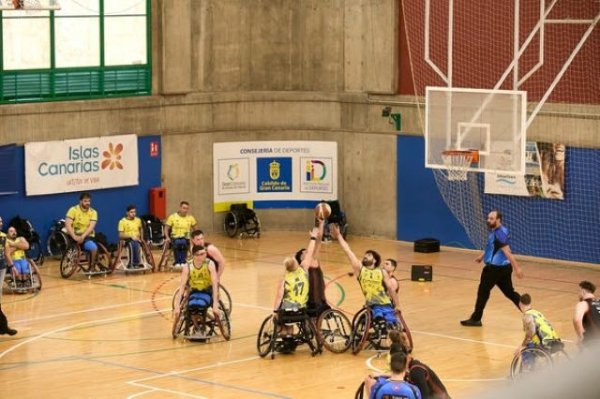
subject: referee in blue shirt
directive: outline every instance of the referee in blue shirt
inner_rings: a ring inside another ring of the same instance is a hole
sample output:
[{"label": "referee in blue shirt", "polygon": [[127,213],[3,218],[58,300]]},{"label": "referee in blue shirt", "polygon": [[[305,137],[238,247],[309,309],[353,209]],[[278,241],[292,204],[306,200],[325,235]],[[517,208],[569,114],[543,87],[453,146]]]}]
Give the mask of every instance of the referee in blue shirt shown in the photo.
[{"label": "referee in blue shirt", "polygon": [[497,285],[504,295],[514,303],[517,308],[519,307],[520,294],[514,290],[511,276],[514,269],[518,278],[523,278],[523,273],[512,253],[509,246],[510,238],[510,234],[508,229],[502,225],[502,213],[496,209],[488,213],[487,224],[491,231],[488,237],[485,250],[475,261],[479,263],[483,261],[485,265],[482,272],[478,289],[476,302],[474,311],[469,319],[461,321],[462,326],[478,327],[482,326],[481,321],[484,309],[489,298],[492,288]]}]

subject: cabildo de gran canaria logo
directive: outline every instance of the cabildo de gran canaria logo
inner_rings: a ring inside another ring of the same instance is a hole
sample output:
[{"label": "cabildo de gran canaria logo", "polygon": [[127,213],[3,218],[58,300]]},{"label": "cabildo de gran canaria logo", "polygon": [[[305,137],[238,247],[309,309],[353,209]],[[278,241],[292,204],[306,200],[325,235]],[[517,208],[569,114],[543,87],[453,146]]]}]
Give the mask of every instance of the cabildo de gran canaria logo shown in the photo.
[{"label": "cabildo de gran canaria logo", "polygon": [[[48,176],[67,175],[97,172],[101,169],[110,169],[108,170],[118,169],[123,170],[123,164],[120,162],[122,157],[123,145],[120,143],[114,145],[110,142],[107,150],[101,151],[98,146],[69,146],[67,150],[67,158],[66,162],[56,163],[41,162],[38,166],[38,173],[42,176]],[[101,154],[104,159],[100,159]]]}]

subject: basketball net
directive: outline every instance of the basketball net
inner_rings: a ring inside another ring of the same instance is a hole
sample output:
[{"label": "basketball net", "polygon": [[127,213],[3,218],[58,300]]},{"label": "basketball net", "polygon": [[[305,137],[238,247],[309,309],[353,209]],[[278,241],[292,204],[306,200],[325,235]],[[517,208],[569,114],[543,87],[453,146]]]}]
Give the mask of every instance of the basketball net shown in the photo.
[{"label": "basketball net", "polygon": [[466,181],[468,172],[474,157],[473,152],[469,150],[465,151],[453,150],[449,150],[442,153],[442,157],[444,164],[446,167],[448,181]]}]

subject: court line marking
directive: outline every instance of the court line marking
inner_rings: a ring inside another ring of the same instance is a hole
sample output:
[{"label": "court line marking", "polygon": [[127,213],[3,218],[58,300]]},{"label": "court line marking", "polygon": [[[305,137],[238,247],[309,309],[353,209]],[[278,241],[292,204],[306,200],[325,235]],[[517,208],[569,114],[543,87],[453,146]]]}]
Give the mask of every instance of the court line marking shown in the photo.
[{"label": "court line marking", "polygon": [[152,311],[134,314],[126,316],[116,317],[104,319],[99,319],[77,323],[72,325],[61,327],[32,337],[18,343],[10,347],[4,351],[0,353],[0,358],[1,360],[4,356],[20,347],[50,335],[60,332],[65,331],[76,328],[82,326],[115,321],[125,320],[147,315],[155,314],[157,312],[153,309]]},{"label": "court line marking", "polygon": [[[242,387],[244,386],[225,384],[182,375],[186,373],[220,367],[252,361],[260,359],[259,355],[246,358],[233,360],[225,362],[218,362],[205,366],[177,371],[177,370],[166,373],[155,373],[156,375],[133,380],[126,382],[130,385],[145,388],[148,390],[128,397],[129,398],[138,397],[144,394],[153,392],[154,389],[163,390],[161,389],[149,384],[142,384],[141,382],[170,377],[174,377],[196,382],[206,385],[211,385],[221,387],[225,389],[230,389],[282,399],[288,399],[288,397],[278,394]],[[188,394],[185,396],[196,397]]]},{"label": "court line marking", "polygon": [[[454,379],[444,378],[444,381],[449,382],[497,382],[504,381],[508,380],[507,376],[502,378],[475,379]],[[376,367],[372,364],[373,359],[381,357],[381,353],[372,356],[368,358],[365,362],[367,368],[380,374],[380,375],[384,375],[388,374],[389,376],[390,371],[383,370]]]},{"label": "court line marking", "polygon": [[[148,300],[143,300],[134,302],[122,303],[122,304],[106,306],[94,308],[85,309],[77,311],[60,313],[46,316],[42,316],[34,318],[29,319],[11,320],[11,324],[13,323],[34,322],[40,320],[44,320],[66,316],[90,312],[94,312],[104,310],[119,308],[137,304],[151,303],[151,299],[146,299]],[[170,297],[164,297],[159,300],[164,300],[171,299]],[[162,310],[163,313],[166,310]]]}]

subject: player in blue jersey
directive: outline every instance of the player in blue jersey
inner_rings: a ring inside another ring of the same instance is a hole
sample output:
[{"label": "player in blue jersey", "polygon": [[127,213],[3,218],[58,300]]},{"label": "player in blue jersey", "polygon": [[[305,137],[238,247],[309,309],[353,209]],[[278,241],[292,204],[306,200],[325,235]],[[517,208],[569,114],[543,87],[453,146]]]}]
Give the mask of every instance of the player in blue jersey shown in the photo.
[{"label": "player in blue jersey", "polygon": [[381,399],[385,398],[394,399],[422,399],[421,394],[418,388],[414,385],[405,381],[405,375],[407,364],[407,356],[403,351],[392,354],[390,362],[391,376],[383,376],[375,378],[369,376],[365,381],[365,387],[368,393],[370,399]]},{"label": "player in blue jersey", "polygon": [[479,264],[483,261],[485,265],[482,271],[477,294],[477,298],[474,310],[470,318],[460,322],[464,326],[478,327],[482,325],[481,321],[484,309],[489,298],[492,288],[497,285],[504,295],[514,303],[517,308],[519,308],[520,295],[514,289],[511,276],[512,276],[513,268],[518,278],[523,278],[523,273],[512,253],[509,246],[510,240],[510,234],[508,229],[502,225],[502,215],[500,211],[496,210],[492,210],[488,215],[487,220],[487,225],[491,230],[483,253],[475,259]]}]

